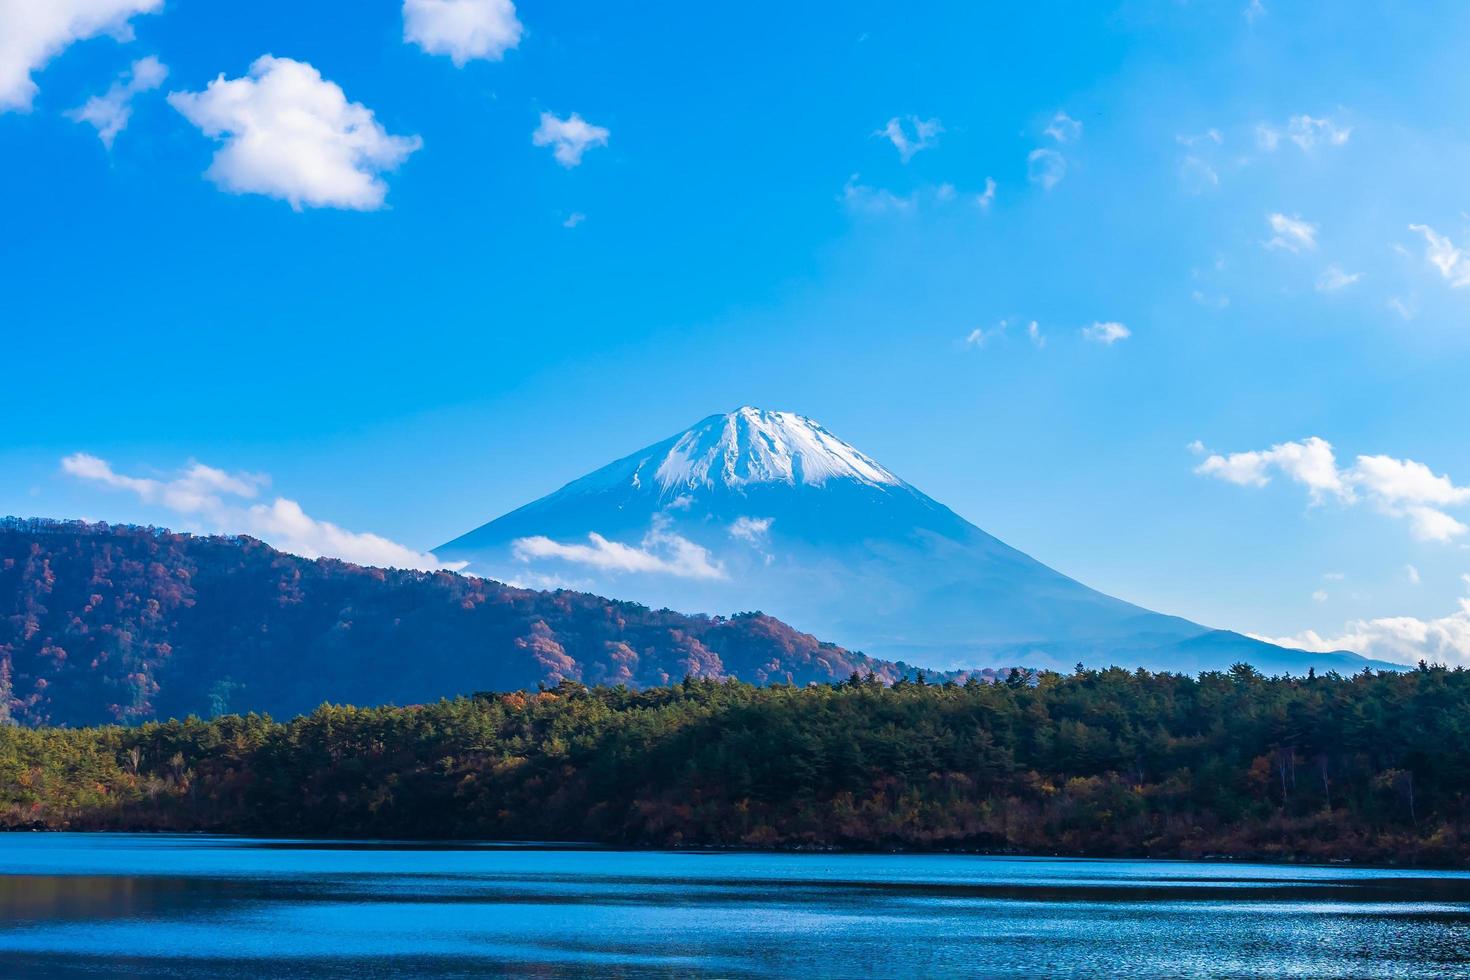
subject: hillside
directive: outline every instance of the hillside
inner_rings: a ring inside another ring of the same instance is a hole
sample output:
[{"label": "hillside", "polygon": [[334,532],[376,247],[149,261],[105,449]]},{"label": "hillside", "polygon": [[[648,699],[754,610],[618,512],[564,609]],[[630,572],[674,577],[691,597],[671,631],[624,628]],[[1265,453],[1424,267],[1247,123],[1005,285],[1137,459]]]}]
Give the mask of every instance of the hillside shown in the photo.
[{"label": "hillside", "polygon": [[754,683],[831,681],[870,671],[889,681],[909,669],[826,644],[766,615],[690,616],[568,591],[537,592],[463,575],[380,569],[288,556],[250,537],[198,537],[160,529],[8,519],[0,522],[0,719],[31,725],[80,725],[256,710],[283,717],[309,711],[325,701],[365,704],[412,704],[479,690],[529,687],[569,679],[594,684],[662,685],[685,677],[737,678]]}]

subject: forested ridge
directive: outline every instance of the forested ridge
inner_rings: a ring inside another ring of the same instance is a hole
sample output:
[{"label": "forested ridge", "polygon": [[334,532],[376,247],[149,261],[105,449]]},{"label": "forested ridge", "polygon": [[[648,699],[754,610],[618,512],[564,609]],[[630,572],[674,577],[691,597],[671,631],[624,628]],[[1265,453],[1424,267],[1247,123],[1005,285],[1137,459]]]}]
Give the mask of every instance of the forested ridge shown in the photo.
[{"label": "forested ridge", "polygon": [[724,616],[688,615],[571,591],[536,591],[460,574],[363,567],[332,559],[310,560],[284,554],[250,537],[199,537],[158,528],[0,518],[0,720],[35,725],[84,725],[255,710],[291,717],[326,701],[366,705],[419,703],[482,689],[510,689],[569,679],[591,684],[666,685],[687,676],[766,682],[838,682],[857,669],[893,681],[914,669],[842,649],[759,613]]},{"label": "forested ridge", "polygon": [[1434,667],[1402,673],[1267,678],[1243,665],[1231,672],[1189,676],[1115,670],[1015,676],[1000,684],[908,681],[887,686],[874,676],[806,687],[698,680],[647,690],[562,683],[546,689],[461,697],[412,708],[323,707],[286,723],[252,715],[73,730],[0,727],[0,823],[16,828],[199,830],[269,835],[565,840],[639,846],[947,848],[1070,854],[1344,859],[1462,866],[1470,862],[1470,672]]}]

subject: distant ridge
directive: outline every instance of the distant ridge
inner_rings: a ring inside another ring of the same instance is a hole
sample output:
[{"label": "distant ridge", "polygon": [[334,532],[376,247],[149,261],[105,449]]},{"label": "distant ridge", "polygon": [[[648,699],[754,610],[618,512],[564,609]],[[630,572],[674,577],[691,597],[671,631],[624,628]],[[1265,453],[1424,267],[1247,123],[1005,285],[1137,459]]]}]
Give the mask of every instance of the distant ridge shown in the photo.
[{"label": "distant ridge", "polygon": [[691,616],[572,592],[537,592],[456,574],[367,568],[329,559],[309,560],[283,554],[250,537],[196,537],[159,528],[0,518],[0,721],[71,726],[254,710],[288,718],[327,701],[362,705],[419,703],[480,690],[509,690],[569,680],[650,687],[678,682],[687,676],[801,684],[845,680],[855,672],[894,681],[914,669],[845,650],[759,614],[724,617]]}]

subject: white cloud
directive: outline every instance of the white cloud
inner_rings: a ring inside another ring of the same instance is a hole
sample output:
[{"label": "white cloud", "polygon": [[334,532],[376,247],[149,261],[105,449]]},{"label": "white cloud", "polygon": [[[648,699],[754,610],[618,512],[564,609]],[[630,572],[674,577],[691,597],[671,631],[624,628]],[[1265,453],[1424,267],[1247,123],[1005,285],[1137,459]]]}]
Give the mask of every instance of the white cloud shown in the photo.
[{"label": "white cloud", "polygon": [[1318,652],[1345,650],[1367,657],[1401,663],[1414,663],[1420,660],[1451,665],[1470,666],[1470,598],[1463,597],[1457,600],[1458,610],[1444,617],[1427,620],[1404,616],[1354,620],[1346,624],[1342,632],[1334,636],[1324,636],[1310,629],[1293,636],[1276,638],[1261,636],[1256,637],[1283,646]]},{"label": "white cloud", "polygon": [[1293,117],[1288,123],[1288,137],[1304,150],[1310,149],[1319,142],[1324,141],[1329,145],[1340,146],[1347,143],[1353,129],[1349,126],[1339,126],[1327,117],[1315,118],[1304,114]]},{"label": "white cloud", "polygon": [[1331,443],[1313,436],[1303,441],[1281,443],[1268,450],[1209,455],[1194,472],[1245,486],[1265,486],[1276,471],[1307,488],[1313,504],[1321,504],[1329,495],[1350,506],[1365,500],[1385,515],[1408,520],[1412,535],[1420,540],[1443,542],[1463,535],[1469,528],[1444,510],[1470,503],[1470,487],[1458,487],[1446,476],[1436,475],[1423,463],[1380,455],[1359,455],[1351,468],[1339,469]]},{"label": "white cloud", "polygon": [[1318,603],[1324,603],[1329,599],[1329,595],[1324,589],[1318,589],[1312,593],[1312,599]]},{"label": "white cloud", "polygon": [[1404,573],[1406,578],[1409,583],[1418,586],[1421,582],[1421,578],[1419,570],[1412,564],[1408,564],[1404,566]]},{"label": "white cloud", "polygon": [[988,210],[993,203],[996,192],[996,181],[990,177],[986,177],[984,191],[976,196],[976,204],[984,210]]},{"label": "white cloud", "polygon": [[923,207],[948,207],[959,201],[971,201],[982,210],[987,210],[994,196],[994,180],[987,179],[985,193],[962,192],[952,183],[924,184],[904,194],[898,194],[885,188],[872,186],[862,182],[859,173],[849,176],[838,199],[850,212],[872,214],[899,213],[905,214],[914,212]]},{"label": "white cloud", "polygon": [[906,164],[916,153],[937,145],[939,135],[944,131],[938,119],[921,119],[916,116],[909,116],[908,120],[913,134],[911,138],[899,117],[891,118],[884,127],[872,135],[887,138],[897,150],[902,161]]},{"label": "white cloud", "polygon": [[1321,292],[1329,292],[1336,291],[1358,282],[1362,278],[1360,273],[1346,273],[1340,266],[1330,263],[1316,281],[1316,289]]},{"label": "white cloud", "polygon": [[562,227],[570,229],[576,227],[586,220],[586,215],[580,212],[573,212],[562,221]]},{"label": "white cloud", "polygon": [[550,112],[541,112],[539,125],[532,135],[532,144],[539,147],[552,146],[554,159],[564,167],[571,168],[579,165],[586,150],[607,145],[610,134],[608,129],[587,123],[579,114],[574,112],[566,119],[560,119]]},{"label": "white cloud", "polygon": [[419,138],[388,135],[369,109],[358,103],[348,102],[341,87],[323,78],[309,63],[265,55],[253,62],[249,77],[228,80],[221,74],[202,92],[173,92],[167,100],[206,135],[222,143],[205,175],[227,193],[256,193],[288,201],[297,211],[304,206],[372,210],[382,206],[387,189],[379,174],[395,168],[422,145]]},{"label": "white cloud", "polygon": [[1275,152],[1283,139],[1289,140],[1304,151],[1309,151],[1320,145],[1342,146],[1348,142],[1352,131],[1351,126],[1340,126],[1329,118],[1300,114],[1290,118],[1283,129],[1264,123],[1257,125],[1257,141],[1260,148],[1267,152]]},{"label": "white cloud", "polygon": [[143,503],[159,505],[183,514],[197,514],[215,506],[221,494],[253,499],[268,481],[264,476],[253,474],[231,474],[197,462],[191,463],[179,476],[167,481],[150,478],[132,477],[116,473],[107,461],[89,454],[77,453],[62,459],[62,470],[72,476],[111,488],[132,491]]},{"label": "white cloud", "polygon": [[1339,572],[1329,572],[1322,575],[1323,579],[1327,581],[1343,581],[1346,577],[1345,573]]},{"label": "white cloud", "polygon": [[1320,502],[1327,493],[1341,498],[1351,496],[1351,491],[1344,483],[1336,465],[1334,452],[1330,443],[1316,436],[1300,442],[1287,442],[1273,446],[1270,450],[1233,453],[1227,456],[1216,454],[1209,456],[1195,470],[1197,474],[1211,476],[1239,485],[1264,486],[1269,483],[1271,471],[1276,470],[1307,487],[1313,502]]},{"label": "white cloud", "polygon": [[524,31],[511,0],[403,0],[404,42],[416,44],[428,54],[448,54],[457,67],[475,59],[500,61],[507,50],[517,48]]},{"label": "white cloud", "polygon": [[62,470],[73,477],[111,489],[132,492],[142,503],[162,507],[198,523],[199,528],[215,533],[254,535],[282,551],[310,558],[329,556],[364,565],[432,570],[464,568],[464,562],[446,564],[375,534],[351,532],[329,522],[310,518],[297,502],[279,496],[269,503],[255,502],[270,480],[259,474],[231,473],[194,462],[170,480],[130,476],[116,472],[105,459],[79,452],[61,460]]},{"label": "white cloud", "polygon": [[1411,224],[1408,229],[1422,234],[1426,240],[1425,258],[1438,269],[1443,277],[1455,288],[1463,287],[1470,284],[1470,258],[1460,249],[1454,246],[1450,239],[1437,233],[1433,228],[1422,224]]},{"label": "white cloud", "polygon": [[105,146],[110,150],[116,137],[127,125],[131,116],[134,95],[160,88],[169,71],[156,57],[150,56],[135,61],[129,69],[115,81],[104,95],[92,97],[83,105],[66,113],[72,120],[92,125]]},{"label": "white cloud", "polygon": [[1450,540],[1464,534],[1470,528],[1455,518],[1435,508],[1424,506],[1387,507],[1384,511],[1392,516],[1404,516],[1410,520],[1411,532],[1418,540],[1441,542]]},{"label": "white cloud", "polygon": [[900,196],[886,189],[873,187],[859,182],[859,174],[852,174],[844,186],[841,200],[848,209],[864,213],[909,212],[917,207],[917,194]]},{"label": "white cloud", "polygon": [[1053,117],[1048,126],[1043,130],[1044,134],[1051,137],[1059,143],[1067,143],[1075,141],[1081,137],[1083,129],[1083,124],[1067,115],[1064,111],[1058,111]]},{"label": "white cloud", "polygon": [[[992,329],[976,328],[972,330],[965,336],[963,341],[966,346],[975,347],[983,347],[992,340],[1003,337],[1010,327],[1010,322],[1003,318]],[[1033,320],[1027,323],[1025,327],[1025,333],[1030,342],[1038,349],[1046,347],[1046,338],[1037,321]]]},{"label": "white cloud", "polygon": [[1082,336],[1088,340],[1110,346],[1119,341],[1127,339],[1131,336],[1131,331],[1122,323],[1110,321],[1108,322],[1095,322],[1081,330]]},{"label": "white cloud", "polygon": [[109,33],[120,41],[132,40],[131,17],[160,9],[164,0],[0,0],[0,111],[30,111],[38,88],[31,77],[74,42]]},{"label": "white cloud", "polygon": [[558,542],[544,536],[534,536],[515,540],[512,545],[514,555],[524,563],[544,559],[556,559],[612,572],[667,574],[683,578],[706,579],[722,579],[726,577],[723,567],[713,559],[706,549],[671,531],[668,518],[656,515],[649,531],[637,546],[610,540],[595,532],[589,533],[586,544]]},{"label": "white cloud", "polygon": [[773,518],[754,518],[747,516],[739,516],[728,528],[731,537],[755,545],[760,545],[765,541],[773,522]]},{"label": "white cloud", "polygon": [[1028,171],[1028,180],[1039,185],[1048,190],[1054,187],[1064,178],[1067,168],[1066,160],[1061,154],[1054,150],[1043,148],[1031,150],[1027,157]]},{"label": "white cloud", "polygon": [[1289,250],[1294,253],[1315,250],[1318,227],[1301,219],[1299,215],[1290,217],[1282,213],[1272,213],[1267,216],[1268,223],[1275,236],[1263,244],[1268,248]]},{"label": "white cloud", "polygon": [[996,327],[989,330],[978,327],[971,330],[964,339],[966,346],[981,348],[990,340],[1003,335],[1007,328],[1008,324],[1006,320],[1000,320]]},{"label": "white cloud", "polygon": [[1354,483],[1377,495],[1394,502],[1421,503],[1442,506],[1453,506],[1470,502],[1470,488],[1456,487],[1448,477],[1436,475],[1424,464],[1410,460],[1402,460],[1383,455],[1366,456],[1360,455],[1350,477]]},{"label": "white cloud", "polygon": [[1253,23],[1258,17],[1262,16],[1267,12],[1262,0],[1251,0],[1244,9],[1243,15],[1248,22]]}]

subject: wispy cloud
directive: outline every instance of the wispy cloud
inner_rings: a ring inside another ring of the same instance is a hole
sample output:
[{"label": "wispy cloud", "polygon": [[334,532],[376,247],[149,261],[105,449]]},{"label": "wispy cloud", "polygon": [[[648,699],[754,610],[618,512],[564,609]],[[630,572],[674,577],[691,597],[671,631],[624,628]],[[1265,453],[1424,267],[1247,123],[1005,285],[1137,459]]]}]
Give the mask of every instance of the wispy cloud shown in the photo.
[{"label": "wispy cloud", "polygon": [[144,504],[162,507],[212,533],[255,535],[282,551],[310,558],[333,557],[364,565],[432,570],[463,568],[465,563],[442,563],[431,555],[418,552],[375,534],[348,531],[334,524],[308,516],[297,502],[279,496],[268,502],[257,502],[270,479],[262,474],[231,473],[195,461],[168,479],[132,476],[117,472],[109,462],[91,454],[76,453],[61,460],[62,470],[70,476],[104,488],[132,493]]},{"label": "wispy cloud", "polygon": [[966,346],[978,348],[984,346],[990,340],[1003,334],[1007,326],[1007,321],[1001,320],[995,328],[987,329],[980,327],[974,328],[965,336],[964,341]]},{"label": "wispy cloud", "polygon": [[[1004,337],[1010,328],[1011,321],[1003,318],[992,328],[977,327],[973,329],[962,339],[966,346],[980,348],[992,341]],[[1047,339],[1036,320],[1030,320],[1023,328],[1027,338],[1033,346],[1039,349],[1046,347]]]},{"label": "wispy cloud", "polygon": [[1304,151],[1310,151],[1319,145],[1340,146],[1349,142],[1353,127],[1340,125],[1327,117],[1314,117],[1304,114],[1291,117],[1283,128],[1264,123],[1257,126],[1257,142],[1260,148],[1267,152],[1274,152],[1284,140],[1294,144]]},{"label": "wispy cloud", "polygon": [[1332,444],[1316,436],[1303,440],[1278,444],[1267,450],[1211,455],[1195,468],[1196,473],[1244,486],[1264,487],[1276,473],[1306,487],[1312,504],[1320,504],[1332,498],[1347,506],[1366,501],[1386,515],[1407,520],[1413,536],[1423,541],[1450,541],[1470,530],[1446,510],[1470,503],[1470,487],[1456,486],[1448,476],[1436,475],[1424,463],[1382,455],[1359,455],[1351,467],[1339,468]]},{"label": "wispy cloud", "polygon": [[533,536],[515,540],[512,544],[513,554],[523,562],[553,559],[615,573],[648,573],[695,579],[722,579],[727,577],[722,565],[713,558],[707,549],[673,532],[668,518],[657,514],[649,530],[636,546],[611,540],[595,532],[588,534],[586,543],[562,543],[545,536]]},{"label": "wispy cloud", "polygon": [[1083,131],[1083,124],[1063,111],[1058,111],[1052,118],[1043,133],[1059,143],[1069,143],[1080,139]]},{"label": "wispy cloud", "polygon": [[1423,224],[1411,224],[1408,229],[1422,234],[1426,241],[1425,258],[1434,266],[1454,289],[1470,285],[1470,258],[1447,237],[1438,233],[1432,228]]},{"label": "wispy cloud", "polygon": [[870,213],[895,212],[909,212],[915,209],[917,202],[917,194],[898,195],[886,189],[878,188],[862,183],[858,174],[852,174],[844,185],[841,200],[849,210]]},{"label": "wispy cloud", "polygon": [[1202,133],[1194,134],[1180,134],[1175,137],[1176,142],[1185,147],[1193,147],[1203,145],[1213,145],[1217,146],[1223,144],[1223,135],[1217,128],[1209,128]]},{"label": "wispy cloud", "polygon": [[1065,177],[1067,170],[1067,163],[1065,158],[1055,150],[1044,148],[1038,148],[1031,151],[1027,156],[1028,180],[1049,190],[1056,186]]},{"label": "wispy cloud", "polygon": [[104,95],[92,97],[83,105],[68,112],[67,117],[75,121],[90,124],[95,128],[103,144],[110,150],[116,137],[127,125],[131,117],[133,100],[136,95],[160,88],[169,71],[156,57],[150,56],[138,60],[112,84]]},{"label": "wispy cloud", "polygon": [[1081,334],[1087,340],[1107,346],[1111,346],[1116,343],[1131,337],[1131,331],[1124,324],[1113,321],[1096,322],[1082,329]]},{"label": "wispy cloud", "polygon": [[1335,264],[1329,264],[1316,281],[1316,289],[1321,292],[1334,292],[1358,282],[1361,278],[1361,273],[1347,273],[1339,266]]},{"label": "wispy cloud", "polygon": [[770,517],[758,518],[741,515],[729,527],[729,534],[733,538],[755,545],[764,543],[768,535],[774,519]]},{"label": "wispy cloud", "polygon": [[539,147],[552,146],[554,159],[564,167],[571,169],[581,164],[584,153],[589,149],[607,146],[611,132],[606,128],[588,123],[577,113],[572,113],[569,117],[562,119],[549,112],[541,112],[538,128],[532,134],[532,144]]},{"label": "wispy cloud", "polygon": [[1317,243],[1318,226],[1301,219],[1299,215],[1290,216],[1277,212],[1267,215],[1267,222],[1274,235],[1264,243],[1267,248],[1285,250],[1295,253],[1315,250]]},{"label": "wispy cloud", "polygon": [[976,195],[976,203],[981,209],[988,210],[994,202],[996,192],[996,181],[990,177],[985,178],[984,190],[980,194]]},{"label": "wispy cloud", "polygon": [[898,152],[901,160],[906,163],[917,153],[937,145],[939,135],[944,131],[939,119],[923,119],[912,115],[907,117],[909,126],[906,130],[903,120],[899,117],[891,118],[884,127],[872,135],[888,139]]},{"label": "wispy cloud", "polygon": [[987,209],[994,195],[994,181],[987,179],[985,193],[962,192],[949,182],[923,185],[903,194],[864,183],[859,174],[851,174],[845,184],[838,199],[849,211],[868,214],[911,213],[922,207],[946,207],[962,201],[972,201],[982,210]]}]

